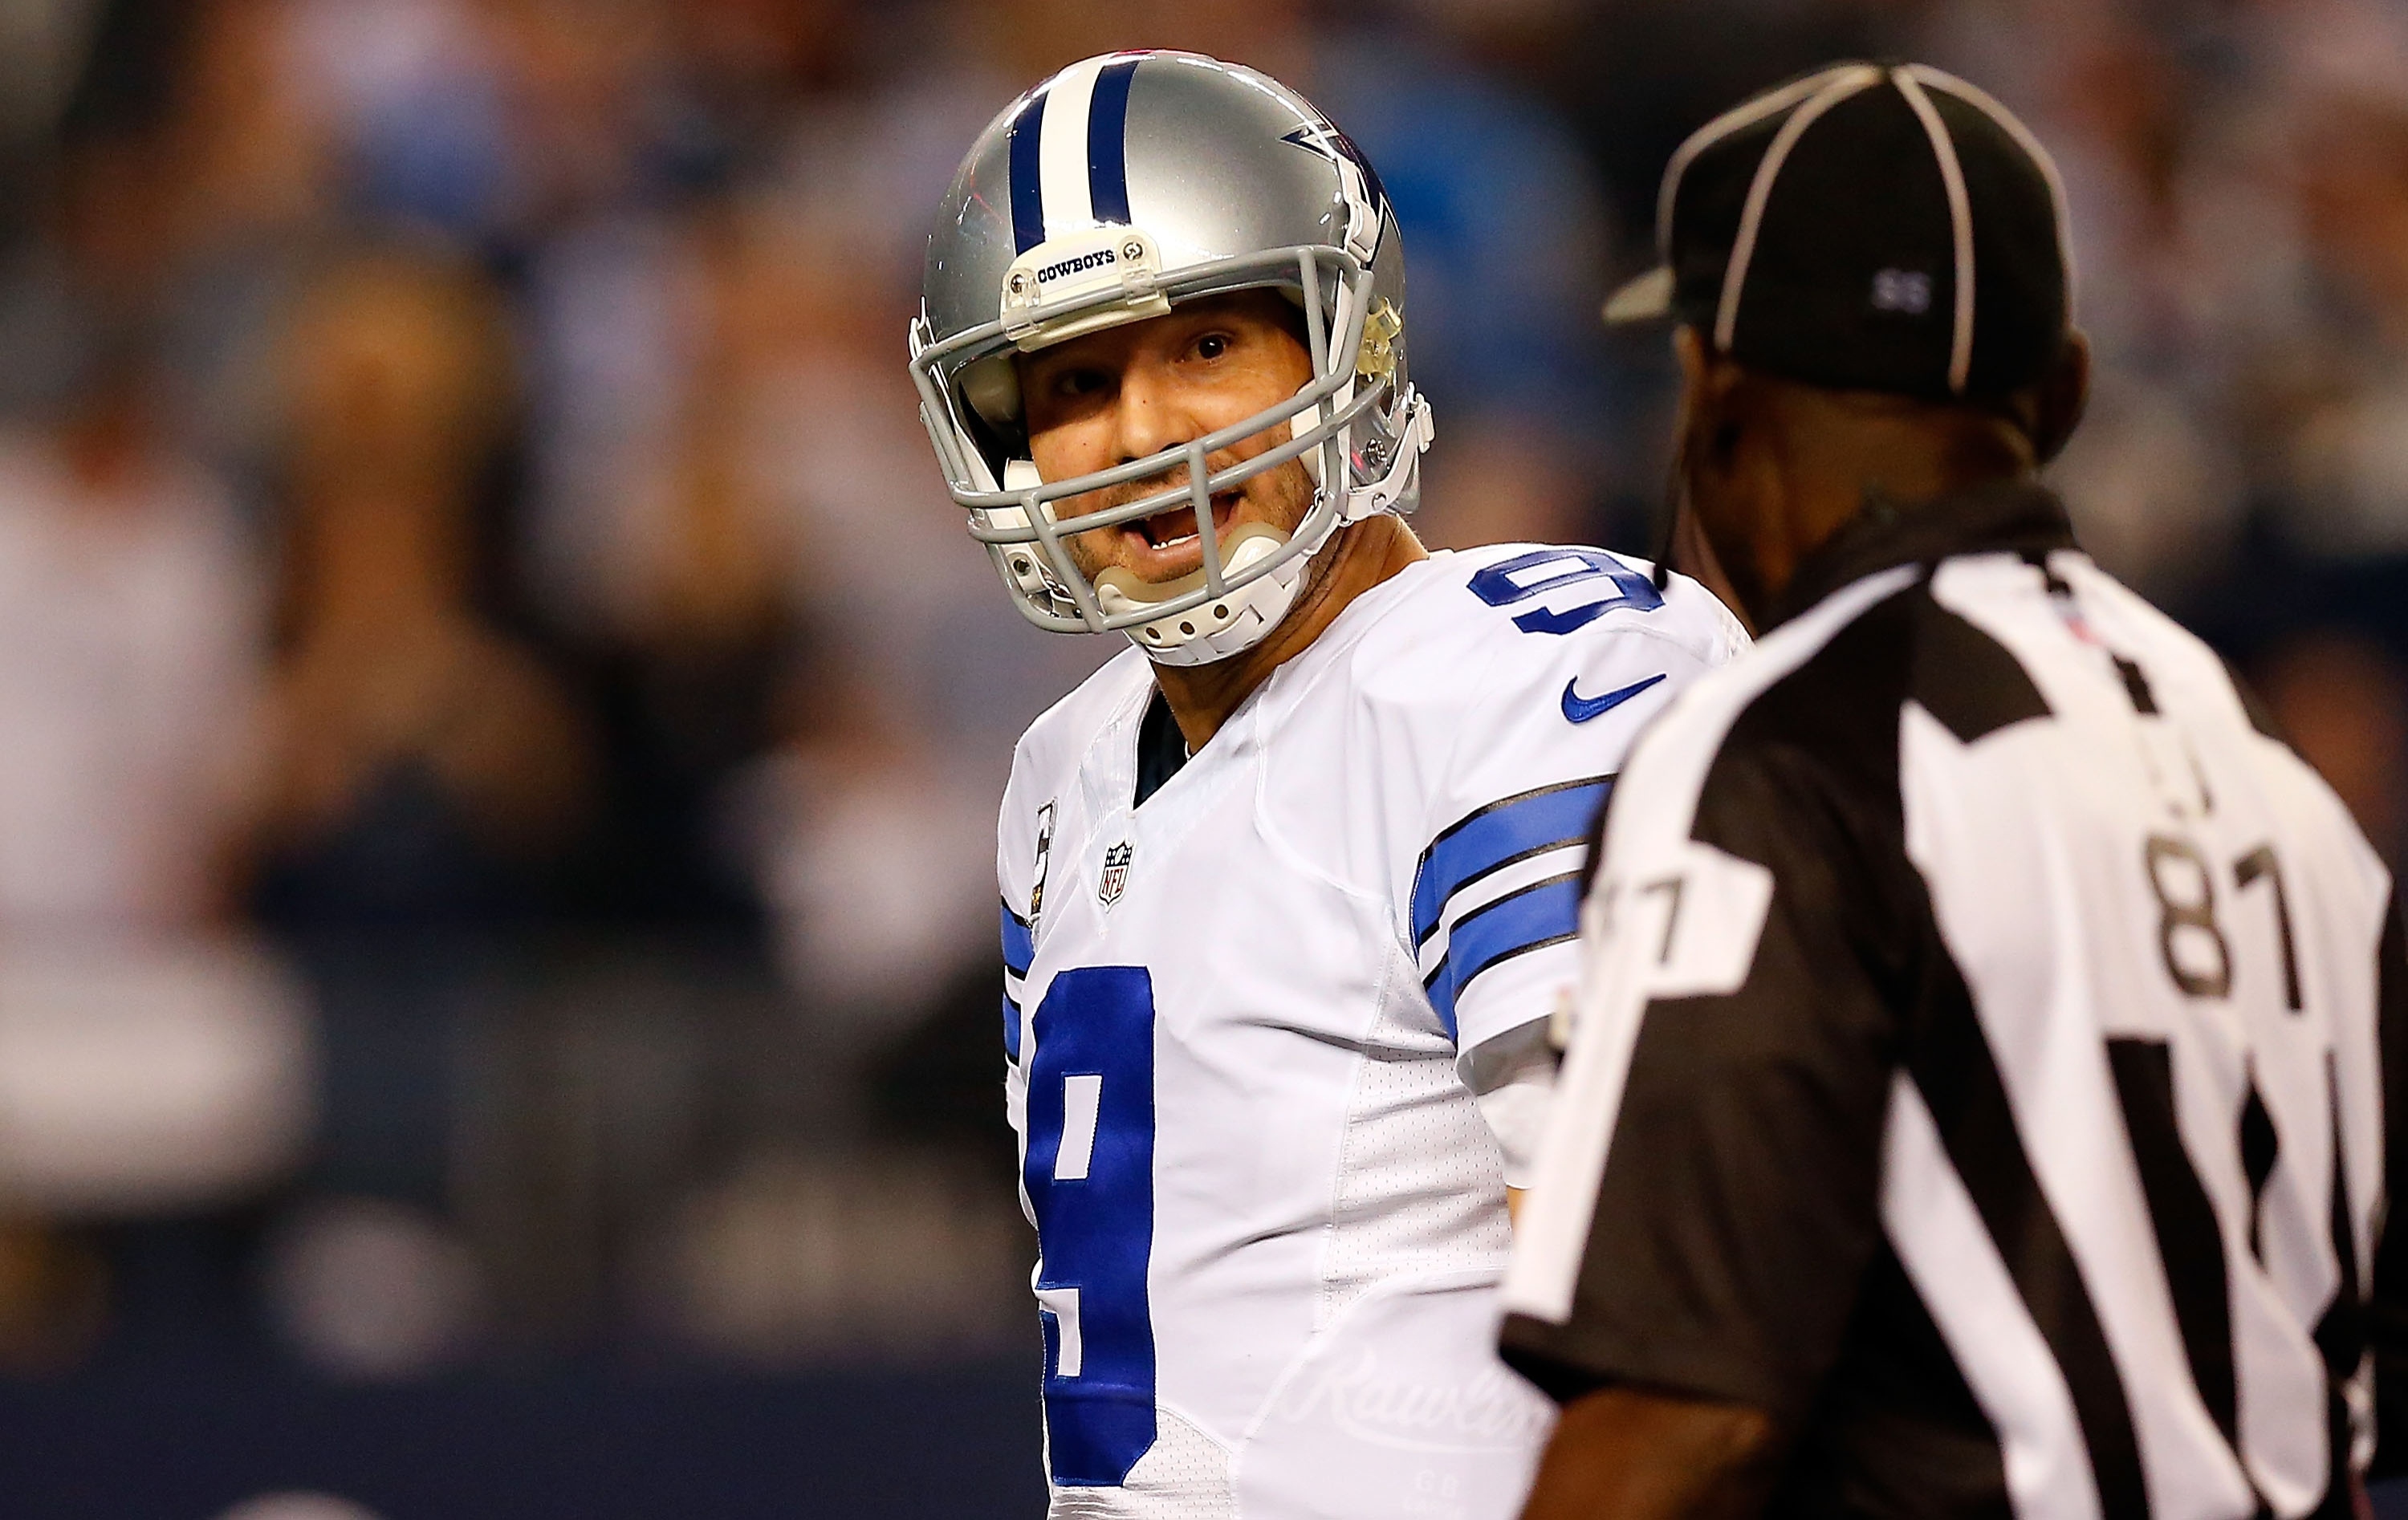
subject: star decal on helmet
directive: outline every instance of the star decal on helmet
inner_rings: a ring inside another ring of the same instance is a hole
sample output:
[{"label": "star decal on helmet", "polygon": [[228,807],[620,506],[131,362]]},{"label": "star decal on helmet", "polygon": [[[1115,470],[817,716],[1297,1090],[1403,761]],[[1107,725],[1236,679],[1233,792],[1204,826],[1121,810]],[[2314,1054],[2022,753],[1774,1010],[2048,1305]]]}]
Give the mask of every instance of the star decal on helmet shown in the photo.
[{"label": "star decal on helmet", "polygon": [[1340,165],[1341,178],[1349,165],[1360,179],[1362,194],[1359,197],[1375,218],[1389,206],[1383,186],[1369,159],[1347,135],[1331,123],[1321,122],[1304,124],[1284,135],[1280,140],[1306,149]]}]

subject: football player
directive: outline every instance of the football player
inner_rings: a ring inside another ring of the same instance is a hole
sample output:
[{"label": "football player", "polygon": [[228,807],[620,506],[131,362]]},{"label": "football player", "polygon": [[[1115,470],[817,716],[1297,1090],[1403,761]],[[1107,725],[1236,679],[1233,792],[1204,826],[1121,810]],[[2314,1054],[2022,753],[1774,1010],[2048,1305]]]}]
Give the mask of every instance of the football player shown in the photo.
[{"label": "football player", "polygon": [[1521,1180],[1552,1071],[1544,1025],[1574,970],[1575,909],[1587,834],[1635,731],[1678,689],[1744,645],[1738,624],[1698,584],[1597,549],[1519,544],[1429,554],[1406,525],[1431,413],[1409,380],[1399,232],[1371,165],[1312,105],[1264,75],[1191,54],[1146,51],[1078,63],[1012,104],[974,144],[940,209],[910,347],[926,422],[953,494],[1025,616],[1045,629],[1122,633],[1133,645],[1035,723],[1020,744],[1000,816],[1005,1054],[1026,1209],[1039,1232],[1048,1470],[1056,1516],[1510,1516],[1525,1491],[1551,1415],[1494,1355],[1495,1292],[1509,1249],[1508,1187]]}]

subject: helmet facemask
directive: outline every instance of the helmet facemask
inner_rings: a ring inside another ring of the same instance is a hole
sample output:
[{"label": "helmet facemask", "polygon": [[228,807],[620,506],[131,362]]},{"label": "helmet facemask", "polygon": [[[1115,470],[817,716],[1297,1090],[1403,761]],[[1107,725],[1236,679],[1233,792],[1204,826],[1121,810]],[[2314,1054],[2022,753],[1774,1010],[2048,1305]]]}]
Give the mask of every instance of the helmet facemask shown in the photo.
[{"label": "helmet facemask", "polygon": [[[1372,268],[1349,250],[1310,245],[1221,260],[1159,278],[1144,234],[1126,227],[1097,229],[1113,257],[1067,295],[1054,295],[1062,277],[1047,279],[1047,300],[941,344],[929,343],[925,319],[914,324],[911,366],[929,431],[955,502],[968,510],[971,537],[987,546],[1000,576],[1029,621],[1054,631],[1121,631],[1161,663],[1201,664],[1252,646],[1283,618],[1302,586],[1305,564],[1342,526],[1387,509],[1410,509],[1418,453],[1427,439],[1427,408],[1402,377],[1395,304],[1375,293]],[[1013,352],[1032,351],[1111,325],[1150,320],[1197,297],[1266,286],[1280,289],[1300,307],[1313,379],[1294,395],[1235,423],[1135,461],[1047,483],[1037,477],[1018,415],[1017,383],[1007,380]],[[1091,581],[1072,560],[1066,539],[1184,507],[1197,514],[1203,566],[1177,581],[1153,585],[1111,569]],[[1314,498],[1292,534],[1256,523],[1211,533],[1211,496],[1297,459],[1313,481]],[[1058,518],[1054,503],[1128,483],[1184,473],[1184,484],[1071,519]],[[1205,460],[1232,445],[1283,427],[1292,437],[1260,454],[1210,472]],[[1022,259],[1044,271],[1095,257],[1057,237]]]},{"label": "helmet facemask", "polygon": [[[1352,142],[1302,97],[1255,71],[1184,52],[1108,54],[1069,66],[1006,108],[971,149],[939,216],[910,340],[912,376],[949,489],[1025,616],[1050,631],[1123,632],[1159,662],[1191,664],[1223,658],[1258,641],[1293,606],[1309,560],[1346,523],[1412,506],[1430,419],[1404,365],[1402,253],[1392,209],[1373,170]],[[1148,321],[1197,298],[1266,287],[1287,294],[1301,314],[1312,377],[1299,391],[1251,417],[1145,458],[1048,483],[1037,476],[1024,424],[1013,358],[1111,326]],[[1214,526],[1210,498],[1294,460],[1305,466],[1314,495],[1292,533],[1248,524],[1200,534],[1202,568],[1172,584],[1080,571],[1066,540],[1186,506],[1201,529]],[[1183,477],[1182,484],[1065,520],[1062,500]],[[1268,433],[1281,441],[1262,453],[1208,474],[1209,458]]]}]

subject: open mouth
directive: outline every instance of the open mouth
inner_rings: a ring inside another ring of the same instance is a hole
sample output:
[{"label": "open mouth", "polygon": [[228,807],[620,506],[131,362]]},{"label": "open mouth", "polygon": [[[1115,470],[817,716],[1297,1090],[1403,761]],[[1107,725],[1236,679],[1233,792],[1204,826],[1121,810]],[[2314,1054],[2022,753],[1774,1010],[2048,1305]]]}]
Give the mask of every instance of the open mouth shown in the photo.
[{"label": "open mouth", "polygon": [[[1140,537],[1150,548],[1157,551],[1176,549],[1197,541],[1199,537],[1194,508],[1181,506],[1124,525],[1125,530]],[[1216,532],[1226,528],[1235,514],[1240,495],[1236,489],[1214,494],[1210,499]]]}]

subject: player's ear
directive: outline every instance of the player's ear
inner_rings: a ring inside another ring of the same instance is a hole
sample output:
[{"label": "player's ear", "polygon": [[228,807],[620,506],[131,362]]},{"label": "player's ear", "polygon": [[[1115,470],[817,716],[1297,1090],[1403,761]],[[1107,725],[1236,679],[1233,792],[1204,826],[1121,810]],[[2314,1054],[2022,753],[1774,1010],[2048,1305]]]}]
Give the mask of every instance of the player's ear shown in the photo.
[{"label": "player's ear", "polygon": [[2033,447],[2036,464],[2044,465],[2059,454],[2083,419],[2089,394],[2091,351],[2086,336],[2079,328],[2071,328],[2050,367],[2030,392],[2028,435]]}]

